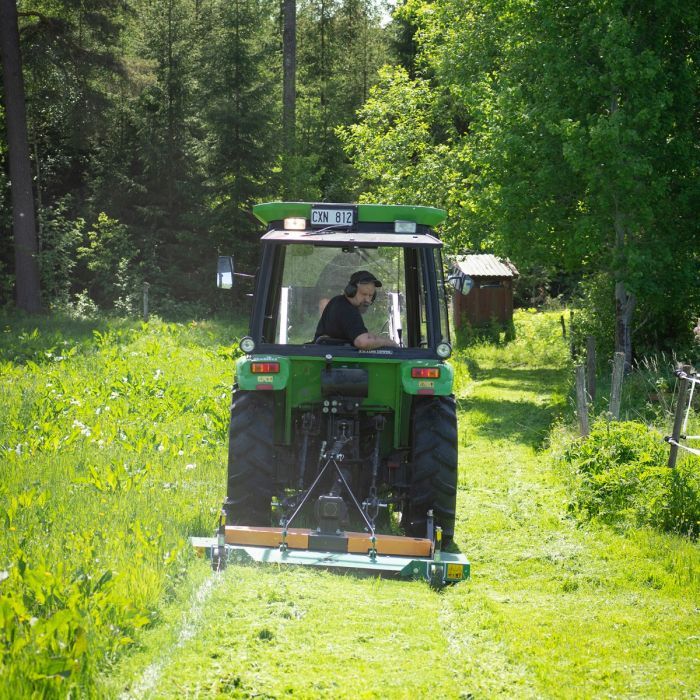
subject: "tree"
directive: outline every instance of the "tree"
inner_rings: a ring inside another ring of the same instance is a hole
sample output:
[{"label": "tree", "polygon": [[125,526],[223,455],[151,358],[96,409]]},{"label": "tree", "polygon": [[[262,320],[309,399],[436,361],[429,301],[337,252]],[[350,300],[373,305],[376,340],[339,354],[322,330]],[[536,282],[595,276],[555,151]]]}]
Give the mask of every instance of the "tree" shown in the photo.
[{"label": "tree", "polygon": [[336,129],[353,123],[356,113],[368,96],[370,86],[376,81],[379,68],[386,62],[389,49],[384,30],[380,27],[380,15],[377,3],[372,0],[305,0],[299,6],[298,32],[300,37],[298,54],[299,94],[297,105],[298,115],[298,154],[307,160],[309,169],[313,170],[321,198],[331,202],[352,198],[352,173],[348,166]]},{"label": "tree", "polygon": [[[88,170],[98,134],[104,133],[109,113],[109,81],[121,68],[114,52],[115,41],[120,31],[120,19],[125,7],[116,0],[65,0],[59,4],[42,0],[30,0],[20,3],[19,34],[26,102],[26,117],[30,156],[32,160],[41,290],[44,305],[49,307],[57,301],[66,301],[70,293],[74,263],[69,260],[70,253],[75,253],[77,224],[84,207],[85,184],[90,181]],[[5,251],[0,251],[0,264],[7,266],[8,257]]]},{"label": "tree", "polygon": [[287,155],[293,155],[295,150],[296,112],[296,0],[283,0],[283,8],[282,12],[283,20],[283,124],[284,150]]},{"label": "tree", "polygon": [[446,144],[441,142],[437,136],[450,127],[443,122],[439,93],[426,80],[419,78],[411,79],[404,67],[386,67],[380,70],[378,83],[371,89],[369,98],[360,110],[358,123],[340,130],[341,139],[358,172],[359,186],[365,200],[438,206],[454,209],[457,204],[453,199],[460,189],[460,174],[453,166],[454,158]]},{"label": "tree", "polygon": [[276,157],[280,152],[280,118],[281,106],[275,98],[281,94],[275,88],[275,81],[280,75],[279,66],[271,63],[272,46],[279,41],[275,31],[277,17],[264,4],[250,0],[222,0],[211,5],[202,21],[206,23],[208,40],[202,49],[199,73],[197,100],[201,106],[200,116],[202,130],[206,137],[200,146],[200,169],[205,174],[203,215],[207,224],[209,244],[213,260],[218,248],[222,253],[235,251],[244,264],[251,264],[257,255],[257,225],[249,214],[252,205],[263,198],[270,189]]},{"label": "tree", "polygon": [[[459,172],[463,190],[446,202],[464,247],[475,247],[487,239],[495,250],[524,264],[563,267],[583,277],[608,279],[615,322],[615,345],[631,361],[633,335],[642,328],[649,341],[676,334],[698,293],[695,210],[700,198],[698,182],[697,115],[700,111],[699,10],[679,1],[662,5],[632,4],[619,0],[571,3],[498,0],[414,0],[410,7],[419,49],[415,72],[431,90],[424,101],[439,100],[453,129],[441,129],[433,110],[424,123],[433,138],[415,164],[416,175],[430,155],[442,152],[440,163]],[[370,132],[354,159],[363,163],[362,148],[381,154],[380,134],[386,147],[394,144],[405,124],[400,114],[383,121],[364,111],[365,124]],[[384,156],[383,182],[392,182],[406,165],[399,159],[394,165]],[[668,294],[669,278],[674,279],[676,300]]]},{"label": "tree", "polygon": [[[204,228],[198,204],[202,197],[202,174],[197,162],[196,131],[198,124],[194,102],[196,60],[201,49],[195,6],[182,0],[157,0],[135,4],[136,14],[129,26],[129,66],[139,70],[139,88],[128,103],[125,146],[131,146],[131,152],[121,154],[128,169],[129,180],[121,194],[124,198],[118,211],[109,210],[97,197],[94,204],[108,215],[127,225],[134,247],[140,251],[138,276],[150,283],[154,311],[162,312],[187,300],[195,301],[202,298],[204,269],[201,263]],[[105,184],[109,187],[113,180],[121,181],[122,171],[116,171]]]},{"label": "tree", "polygon": [[26,118],[24,87],[20,49],[17,11],[15,0],[0,0],[0,47],[2,59],[7,138],[12,195],[16,288],[16,302],[19,309],[32,313],[41,311],[41,298],[35,213]]}]

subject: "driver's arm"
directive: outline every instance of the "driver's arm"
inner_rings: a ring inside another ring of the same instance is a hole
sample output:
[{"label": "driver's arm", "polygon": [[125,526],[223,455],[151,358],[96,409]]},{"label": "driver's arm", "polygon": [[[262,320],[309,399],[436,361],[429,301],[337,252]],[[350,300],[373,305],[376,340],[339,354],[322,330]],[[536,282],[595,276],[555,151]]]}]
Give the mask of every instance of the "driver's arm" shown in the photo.
[{"label": "driver's arm", "polygon": [[368,350],[386,347],[399,347],[391,338],[374,334],[369,332],[365,332],[355,337],[353,344],[357,349]]}]

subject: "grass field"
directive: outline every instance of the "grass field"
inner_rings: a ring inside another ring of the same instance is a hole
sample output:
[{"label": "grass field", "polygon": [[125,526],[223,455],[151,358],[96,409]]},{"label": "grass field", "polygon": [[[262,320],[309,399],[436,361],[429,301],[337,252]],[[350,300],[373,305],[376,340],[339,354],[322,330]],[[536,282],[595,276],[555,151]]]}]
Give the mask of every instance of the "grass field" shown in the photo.
[{"label": "grass field", "polygon": [[698,697],[700,677],[700,552],[696,542],[643,529],[616,530],[594,522],[583,524],[570,514],[567,478],[553,460],[552,427],[569,414],[567,357],[556,315],[519,313],[517,341],[506,345],[479,345],[455,356],[460,435],[460,476],[456,544],[472,561],[472,580],[437,593],[424,584],[275,568],[233,567],[218,575],[188,550],[187,535],[211,533],[223,493],[227,419],[235,330],[220,324],[123,324],[39,326],[8,319],[0,343],[2,479],[0,493],[6,525],[0,547],[0,697],[196,698],[251,697],[405,698],[428,697]]}]

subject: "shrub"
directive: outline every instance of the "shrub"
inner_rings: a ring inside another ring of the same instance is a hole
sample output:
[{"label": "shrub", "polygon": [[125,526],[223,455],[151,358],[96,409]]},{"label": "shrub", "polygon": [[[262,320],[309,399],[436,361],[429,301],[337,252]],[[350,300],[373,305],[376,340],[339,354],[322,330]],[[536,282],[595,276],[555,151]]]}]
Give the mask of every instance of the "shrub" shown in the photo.
[{"label": "shrub", "polygon": [[92,227],[87,233],[86,245],[77,248],[78,259],[85,265],[90,276],[90,296],[100,307],[109,308],[118,300],[122,307],[131,303],[128,290],[133,290],[139,281],[132,269],[139,252],[130,240],[128,228],[117,220],[101,212]]},{"label": "shrub", "polygon": [[646,525],[695,537],[700,529],[700,479],[696,463],[689,460],[672,469],[665,466],[668,459],[668,449],[659,433],[636,421],[610,422],[601,418],[595,422],[588,438],[574,441],[563,454],[562,460],[573,472],[575,486],[570,506],[581,517],[598,517],[607,522],[640,526]]},{"label": "shrub", "polygon": [[51,207],[38,210],[41,223],[40,262],[42,295],[46,304],[51,307],[63,306],[68,302],[76,263],[76,253],[84,234],[85,220],[78,218],[73,220],[69,216],[70,198],[65,198]]}]

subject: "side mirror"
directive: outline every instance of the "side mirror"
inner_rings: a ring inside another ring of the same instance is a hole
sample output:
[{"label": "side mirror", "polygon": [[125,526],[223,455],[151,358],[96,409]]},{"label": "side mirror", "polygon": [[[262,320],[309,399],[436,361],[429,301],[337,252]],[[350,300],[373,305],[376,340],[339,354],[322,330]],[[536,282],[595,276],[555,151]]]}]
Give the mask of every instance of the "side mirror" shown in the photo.
[{"label": "side mirror", "polygon": [[472,277],[460,271],[452,271],[448,277],[447,282],[459,292],[464,295],[468,294],[474,286],[474,283]]},{"label": "side mirror", "polygon": [[217,287],[220,289],[231,289],[233,285],[234,275],[234,260],[232,256],[218,256],[217,273]]}]

